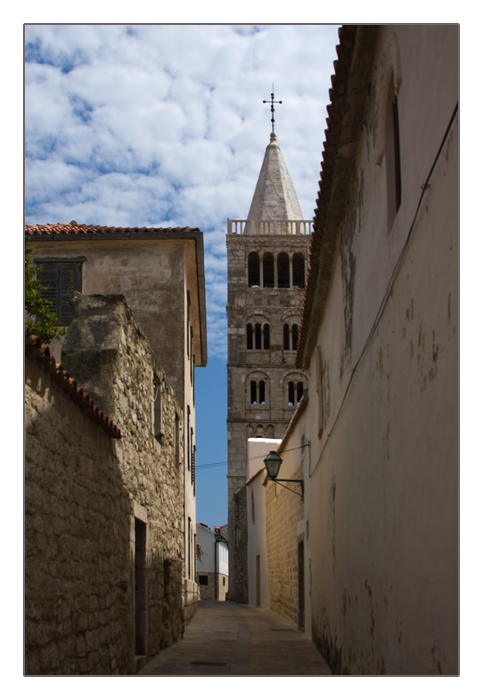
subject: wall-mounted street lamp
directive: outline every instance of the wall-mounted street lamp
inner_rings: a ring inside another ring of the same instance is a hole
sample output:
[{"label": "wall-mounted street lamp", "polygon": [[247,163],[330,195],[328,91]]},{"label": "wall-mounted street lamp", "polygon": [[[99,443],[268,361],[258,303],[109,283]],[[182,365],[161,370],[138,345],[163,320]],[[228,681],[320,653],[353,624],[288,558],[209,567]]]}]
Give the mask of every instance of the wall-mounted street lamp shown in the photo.
[{"label": "wall-mounted street lamp", "polygon": [[270,451],[269,455],[265,458],[264,463],[266,467],[269,478],[277,483],[284,482],[296,483],[300,484],[301,489],[301,493],[298,493],[287,487],[282,484],[281,485],[288,490],[301,496],[303,502],[304,498],[304,481],[295,479],[278,479],[277,477],[283,460],[281,458],[275,451]]}]

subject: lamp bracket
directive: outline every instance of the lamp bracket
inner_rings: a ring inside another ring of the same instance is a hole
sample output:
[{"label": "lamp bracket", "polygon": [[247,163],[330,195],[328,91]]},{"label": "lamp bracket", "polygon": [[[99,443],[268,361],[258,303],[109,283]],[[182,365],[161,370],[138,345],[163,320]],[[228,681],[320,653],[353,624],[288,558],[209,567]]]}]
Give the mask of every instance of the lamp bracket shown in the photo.
[{"label": "lamp bracket", "polygon": [[301,496],[302,502],[304,499],[304,481],[302,480],[284,479],[280,479],[276,478],[276,479],[269,477],[271,481],[273,481],[279,483],[281,482],[296,483],[300,484],[301,488],[301,493],[298,493],[287,487],[282,484],[280,485],[282,486],[293,493],[297,495]]}]

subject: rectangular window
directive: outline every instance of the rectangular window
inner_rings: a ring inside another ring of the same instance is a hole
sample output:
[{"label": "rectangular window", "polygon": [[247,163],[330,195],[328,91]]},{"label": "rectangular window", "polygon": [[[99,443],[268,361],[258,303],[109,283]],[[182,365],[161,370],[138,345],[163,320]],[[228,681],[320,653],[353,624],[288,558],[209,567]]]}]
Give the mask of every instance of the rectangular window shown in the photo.
[{"label": "rectangular window", "polygon": [[153,429],[155,437],[157,438],[161,436],[162,428],[162,421],[161,390],[161,386],[158,377],[155,375],[153,375]]},{"label": "rectangular window", "polygon": [[52,302],[51,306],[51,310],[55,312],[61,324],[65,326],[70,324],[73,316],[73,300],[74,292],[81,292],[82,288],[82,263],[86,258],[81,259],[58,261],[34,260],[34,264],[38,267],[37,277],[41,285],[46,289],[40,290],[42,298]]},{"label": "rectangular window", "polygon": [[208,575],[204,575],[200,574],[199,577],[199,584],[202,586],[207,586],[208,584]]}]

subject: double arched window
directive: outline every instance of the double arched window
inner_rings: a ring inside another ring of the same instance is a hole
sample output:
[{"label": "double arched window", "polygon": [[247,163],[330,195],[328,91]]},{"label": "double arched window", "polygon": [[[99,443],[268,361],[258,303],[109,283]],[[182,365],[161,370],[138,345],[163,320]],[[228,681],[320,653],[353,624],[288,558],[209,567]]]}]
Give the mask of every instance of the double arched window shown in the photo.
[{"label": "double arched window", "polygon": [[298,336],[299,328],[297,323],[285,323],[283,329],[283,350],[297,350],[298,340]]},{"label": "double arched window", "polygon": [[287,385],[288,393],[288,405],[293,406],[299,403],[303,396],[304,386],[302,381],[297,381],[297,382],[290,380]]},{"label": "double arched window", "polygon": [[247,323],[247,350],[265,350],[270,349],[270,327],[268,323]]},{"label": "double arched window", "polygon": [[301,289],[305,288],[305,258],[303,253],[295,252],[291,258],[287,252],[281,252],[275,257],[273,253],[269,252],[265,252],[261,258],[259,252],[250,252],[248,256],[248,286],[257,288],[261,287],[266,288],[290,288]]},{"label": "double arched window", "polygon": [[258,404],[262,405],[266,403],[266,384],[265,380],[256,380],[254,379],[250,381],[250,404]]},{"label": "double arched window", "polygon": [[270,402],[270,376],[262,370],[252,370],[244,380],[246,385],[246,395],[247,405],[251,407],[258,406],[268,407]]}]

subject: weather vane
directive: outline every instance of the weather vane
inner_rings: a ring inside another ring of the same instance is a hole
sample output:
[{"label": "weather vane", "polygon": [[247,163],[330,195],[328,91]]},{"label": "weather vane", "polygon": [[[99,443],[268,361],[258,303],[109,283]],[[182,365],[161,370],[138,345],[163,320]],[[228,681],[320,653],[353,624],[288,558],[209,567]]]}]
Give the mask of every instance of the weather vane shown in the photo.
[{"label": "weather vane", "polygon": [[[275,101],[274,98],[274,88],[273,84],[272,84],[271,103],[271,109],[272,115],[271,119],[272,125],[272,133],[275,133],[275,129],[274,124],[275,124],[274,113],[275,112],[274,103],[282,104],[282,101]],[[263,103],[267,103],[270,101],[264,100],[263,99]]]}]

